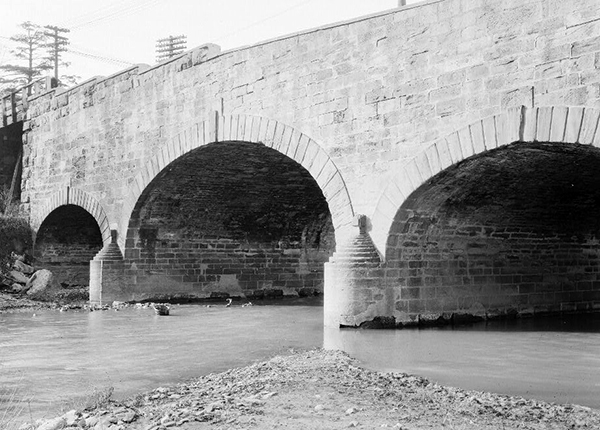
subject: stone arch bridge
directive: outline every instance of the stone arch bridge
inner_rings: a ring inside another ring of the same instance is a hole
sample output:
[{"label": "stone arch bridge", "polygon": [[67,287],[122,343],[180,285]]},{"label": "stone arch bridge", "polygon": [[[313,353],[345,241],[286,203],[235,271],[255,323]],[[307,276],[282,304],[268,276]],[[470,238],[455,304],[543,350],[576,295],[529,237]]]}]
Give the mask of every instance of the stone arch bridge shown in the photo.
[{"label": "stone arch bridge", "polygon": [[600,4],[595,0],[432,0],[224,52],[215,45],[204,45],[154,67],[139,65],[108,77],[97,77],[69,90],[57,88],[29,98],[23,125],[23,164],[21,200],[36,233],[35,255],[43,262],[65,268],[63,277],[89,275],[91,301],[218,297],[261,297],[325,293],[325,324],[356,326],[373,322],[394,325],[447,321],[467,318],[600,310]]}]

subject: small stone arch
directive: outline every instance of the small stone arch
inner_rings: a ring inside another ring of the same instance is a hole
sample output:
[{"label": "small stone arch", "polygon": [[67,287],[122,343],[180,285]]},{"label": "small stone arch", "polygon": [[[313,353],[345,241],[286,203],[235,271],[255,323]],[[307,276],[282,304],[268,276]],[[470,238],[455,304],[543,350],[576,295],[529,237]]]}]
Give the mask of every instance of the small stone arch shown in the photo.
[{"label": "small stone arch", "polygon": [[[222,116],[215,112],[208,119],[200,122],[181,132],[161,148],[140,170],[132,182],[121,221],[121,231],[127,231],[131,215],[138,200],[151,181],[168,165],[183,155],[199,147],[213,143],[239,141],[263,144],[289,157],[304,167],[317,182],[328,204],[337,240],[352,227],[354,212],[346,185],[338,169],[327,153],[311,138],[292,127],[275,120],[259,116],[241,115]],[[126,235],[120,235],[119,243],[123,248]]]},{"label": "small stone arch", "polygon": [[372,220],[371,236],[375,245],[383,256],[385,254],[387,237],[397,211],[412,192],[438,173],[459,162],[474,155],[517,142],[527,142],[576,143],[600,147],[600,109],[585,107],[572,107],[556,106],[529,108],[522,106],[510,109],[506,112],[477,121],[435,142],[402,166],[384,190],[376,206]]},{"label": "small stone arch", "polygon": [[63,205],[73,205],[81,207],[94,217],[99,227],[102,237],[103,244],[107,246],[111,241],[110,224],[106,213],[99,202],[89,194],[82,190],[68,186],[66,188],[55,193],[51,197],[45,204],[40,212],[38,217],[32,221],[32,229],[37,232],[45,219],[49,216],[51,212]]}]

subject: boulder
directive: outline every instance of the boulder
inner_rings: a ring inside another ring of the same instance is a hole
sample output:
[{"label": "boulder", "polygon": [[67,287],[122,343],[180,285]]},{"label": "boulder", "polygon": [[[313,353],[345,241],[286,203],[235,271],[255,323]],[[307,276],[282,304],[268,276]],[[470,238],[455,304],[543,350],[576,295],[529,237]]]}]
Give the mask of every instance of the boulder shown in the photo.
[{"label": "boulder", "polygon": [[15,282],[23,284],[27,284],[30,278],[21,272],[17,270],[10,270],[9,275]]},{"label": "boulder", "polygon": [[57,430],[62,429],[66,427],[66,421],[61,417],[57,417],[59,418],[50,419],[43,422],[37,429],[38,430]]},{"label": "boulder", "polygon": [[51,271],[44,269],[40,269],[34,273],[27,283],[26,285],[27,291],[27,295],[34,299],[43,299],[47,297],[56,290],[61,289],[59,285]]},{"label": "boulder", "polygon": [[20,260],[16,260],[13,264],[14,269],[28,275],[33,274],[35,270],[33,267]]},{"label": "boulder", "polygon": [[18,283],[13,283],[11,286],[11,288],[12,292],[19,293],[25,293],[26,291],[26,286],[22,284]]}]

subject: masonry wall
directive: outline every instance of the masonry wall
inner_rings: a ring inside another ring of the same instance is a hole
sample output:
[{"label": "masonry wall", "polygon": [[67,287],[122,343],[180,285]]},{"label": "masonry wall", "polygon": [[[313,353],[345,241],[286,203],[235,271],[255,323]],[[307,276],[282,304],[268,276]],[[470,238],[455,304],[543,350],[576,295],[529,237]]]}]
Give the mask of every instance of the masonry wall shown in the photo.
[{"label": "masonry wall", "polygon": [[44,222],[37,233],[33,251],[34,265],[38,268],[46,268],[53,272],[60,283],[67,285],[89,285],[89,263],[102,247],[102,239],[99,228],[93,217],[79,206],[71,205],[63,205],[52,212]]},{"label": "masonry wall", "polygon": [[245,297],[249,298],[278,297],[285,295],[314,295],[323,293],[323,265],[335,249],[334,232],[328,207],[321,191],[312,178],[301,166],[271,149],[242,142],[225,142],[200,148],[175,162],[166,172],[155,179],[138,203],[129,229],[125,252],[127,272],[133,277],[138,298],[170,298]]},{"label": "masonry wall", "polygon": [[[595,0],[433,0],[223,53],[211,45],[197,48],[172,61],[152,68],[136,67],[105,79],[96,79],[61,93],[56,90],[31,101],[25,126],[23,203],[36,227],[46,217],[44,201],[68,186],[85,191],[104,208],[110,225],[119,231],[119,244],[133,240],[129,210],[138,204],[130,190],[136,186],[135,177],[156,155],[169,157],[169,143],[201,121],[213,121],[211,133],[225,124],[214,119],[248,114],[293,127],[295,140],[310,138],[327,153],[340,172],[338,182],[349,191],[353,214],[366,214],[371,220],[382,192],[407,161],[418,155],[436,141],[479,120],[507,112],[510,108],[547,106],[600,107],[600,4]],[[413,288],[413,273],[390,275],[380,287],[396,293],[398,288]],[[425,296],[393,299],[398,312]],[[380,236],[373,241],[382,257],[389,253]],[[421,217],[432,216],[428,207],[409,207]],[[477,228],[486,225],[482,219],[471,225],[459,217],[454,222]],[[571,246],[570,238],[560,238],[555,246]],[[394,227],[390,236],[399,238],[403,227]],[[513,231],[517,223],[495,229]]]},{"label": "masonry wall", "polygon": [[396,167],[435,140],[476,120],[503,111],[512,106],[552,105],[599,106],[599,6],[595,0],[545,1],[444,0],[431,1],[217,55],[210,48],[199,49],[169,63],[147,70],[136,67],[108,79],[91,81],[61,94],[51,93],[34,100],[28,112],[24,194],[34,219],[41,216],[39,203],[58,188],[68,185],[86,190],[103,204],[113,223],[118,221],[133,176],[173,136],[217,110],[224,115],[243,113],[262,116],[288,124],[314,139],[332,158],[342,173],[356,212],[370,215],[380,194]]},{"label": "masonry wall", "polygon": [[468,315],[486,317],[553,312],[590,311],[600,307],[600,224],[598,220],[600,209],[599,179],[595,173],[600,165],[600,149],[578,145],[562,145],[517,143],[468,160],[438,175],[418,190],[401,208],[394,222],[387,246],[386,278],[387,286],[396,289],[395,310],[401,320],[448,318]]}]

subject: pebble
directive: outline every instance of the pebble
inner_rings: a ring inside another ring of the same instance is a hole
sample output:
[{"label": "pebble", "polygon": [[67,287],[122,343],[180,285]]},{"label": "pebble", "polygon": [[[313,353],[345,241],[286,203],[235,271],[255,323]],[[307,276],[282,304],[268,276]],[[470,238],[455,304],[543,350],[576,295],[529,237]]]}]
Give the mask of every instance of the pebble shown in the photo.
[{"label": "pebble", "polygon": [[66,421],[63,417],[59,417],[57,418],[51,419],[46,421],[41,425],[36,429],[38,430],[58,430],[64,428],[66,425]]},{"label": "pebble", "polygon": [[325,409],[325,406],[321,404],[319,404],[314,407],[315,412],[316,411],[321,411]]},{"label": "pebble", "polygon": [[80,417],[79,413],[75,410],[70,410],[61,417],[66,421],[66,426],[71,426],[75,425],[75,423],[79,421],[79,417]]},{"label": "pebble", "polygon": [[96,416],[92,416],[85,419],[86,428],[87,427],[93,427],[99,422],[99,418],[96,417]]},{"label": "pebble", "polygon": [[135,412],[131,411],[124,411],[126,412],[119,413],[117,416],[119,419],[125,423],[131,423],[136,417],[136,416]]}]

